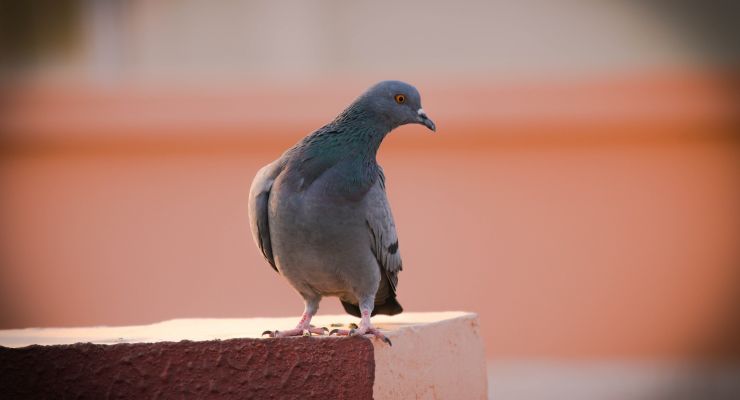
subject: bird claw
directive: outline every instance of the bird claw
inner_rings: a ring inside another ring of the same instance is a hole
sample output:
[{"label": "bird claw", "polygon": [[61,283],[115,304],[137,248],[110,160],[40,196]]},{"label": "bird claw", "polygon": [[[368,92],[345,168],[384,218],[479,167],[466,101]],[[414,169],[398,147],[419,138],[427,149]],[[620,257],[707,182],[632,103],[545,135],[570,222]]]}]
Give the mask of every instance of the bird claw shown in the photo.
[{"label": "bird claw", "polygon": [[297,328],[281,331],[276,330],[274,331],[267,330],[262,333],[262,336],[268,335],[271,338],[294,337],[298,336],[309,337],[315,335],[324,335],[329,330],[324,327],[319,328],[313,327],[303,328],[297,327]]},{"label": "bird claw", "polygon": [[365,330],[361,329],[352,329],[348,330],[334,329],[329,332],[329,335],[345,336],[349,337],[354,336],[358,336],[371,335],[392,347],[392,341],[376,328],[370,327]]},{"label": "bird claw", "polygon": [[317,328],[312,326],[308,329],[304,329],[303,332],[303,336],[321,335],[325,335],[329,332],[328,328],[324,327]]}]

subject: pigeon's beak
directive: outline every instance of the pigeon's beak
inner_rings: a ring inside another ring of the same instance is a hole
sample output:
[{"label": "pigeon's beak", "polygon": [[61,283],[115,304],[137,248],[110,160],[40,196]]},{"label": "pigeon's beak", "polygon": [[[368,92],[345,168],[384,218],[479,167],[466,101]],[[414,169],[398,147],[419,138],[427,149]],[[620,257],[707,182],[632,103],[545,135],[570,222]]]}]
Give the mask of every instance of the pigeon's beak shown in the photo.
[{"label": "pigeon's beak", "polygon": [[429,129],[434,132],[436,132],[436,126],[432,120],[428,117],[424,110],[420,108],[418,111],[419,124],[420,123],[424,125]]}]

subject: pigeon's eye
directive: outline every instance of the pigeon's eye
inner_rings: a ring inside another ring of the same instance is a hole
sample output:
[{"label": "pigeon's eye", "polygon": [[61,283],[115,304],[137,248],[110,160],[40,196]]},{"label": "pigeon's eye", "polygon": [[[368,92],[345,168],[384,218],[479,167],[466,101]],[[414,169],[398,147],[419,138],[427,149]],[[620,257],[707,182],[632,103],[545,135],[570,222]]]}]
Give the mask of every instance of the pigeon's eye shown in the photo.
[{"label": "pigeon's eye", "polygon": [[395,96],[395,100],[398,104],[402,104],[405,103],[406,99],[406,97],[402,94],[398,94],[396,95]]}]

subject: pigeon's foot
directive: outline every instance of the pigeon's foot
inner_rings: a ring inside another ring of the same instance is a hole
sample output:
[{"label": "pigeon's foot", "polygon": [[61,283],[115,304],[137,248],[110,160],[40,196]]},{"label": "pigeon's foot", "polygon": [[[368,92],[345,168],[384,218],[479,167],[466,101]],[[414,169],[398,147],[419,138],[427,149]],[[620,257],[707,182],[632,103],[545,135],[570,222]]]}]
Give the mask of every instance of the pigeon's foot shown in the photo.
[{"label": "pigeon's foot", "polygon": [[261,335],[267,335],[272,338],[288,337],[307,336],[311,336],[312,334],[323,335],[327,333],[328,329],[324,327],[319,328],[311,326],[312,327],[302,328],[298,327],[293,329],[282,331],[274,330],[276,331],[264,331]]},{"label": "pigeon's foot", "polygon": [[386,343],[390,346],[392,346],[392,342],[378,329],[371,325],[367,325],[361,324],[359,327],[347,330],[337,329],[332,330],[329,334],[335,334],[338,336],[357,336],[369,334],[382,341]]},{"label": "pigeon's foot", "polygon": [[306,308],[297,326],[293,329],[282,331],[274,330],[276,331],[264,331],[261,336],[268,335],[273,338],[304,336],[311,336],[312,334],[323,335],[327,333],[328,329],[324,327],[320,327],[318,328],[310,324],[312,318],[316,311],[317,304],[307,303]]}]

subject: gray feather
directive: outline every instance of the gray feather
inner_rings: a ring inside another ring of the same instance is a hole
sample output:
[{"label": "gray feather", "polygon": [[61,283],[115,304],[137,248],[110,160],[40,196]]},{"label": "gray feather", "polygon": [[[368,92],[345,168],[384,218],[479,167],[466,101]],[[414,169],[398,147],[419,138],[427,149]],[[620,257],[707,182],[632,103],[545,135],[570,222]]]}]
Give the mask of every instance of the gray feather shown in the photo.
[{"label": "gray feather", "polygon": [[269,215],[268,210],[269,200],[273,183],[276,178],[282,170],[283,163],[279,159],[261,169],[257,174],[250,189],[249,208],[249,215],[253,237],[264,257],[275,271],[278,272],[274,258],[269,227]]}]

